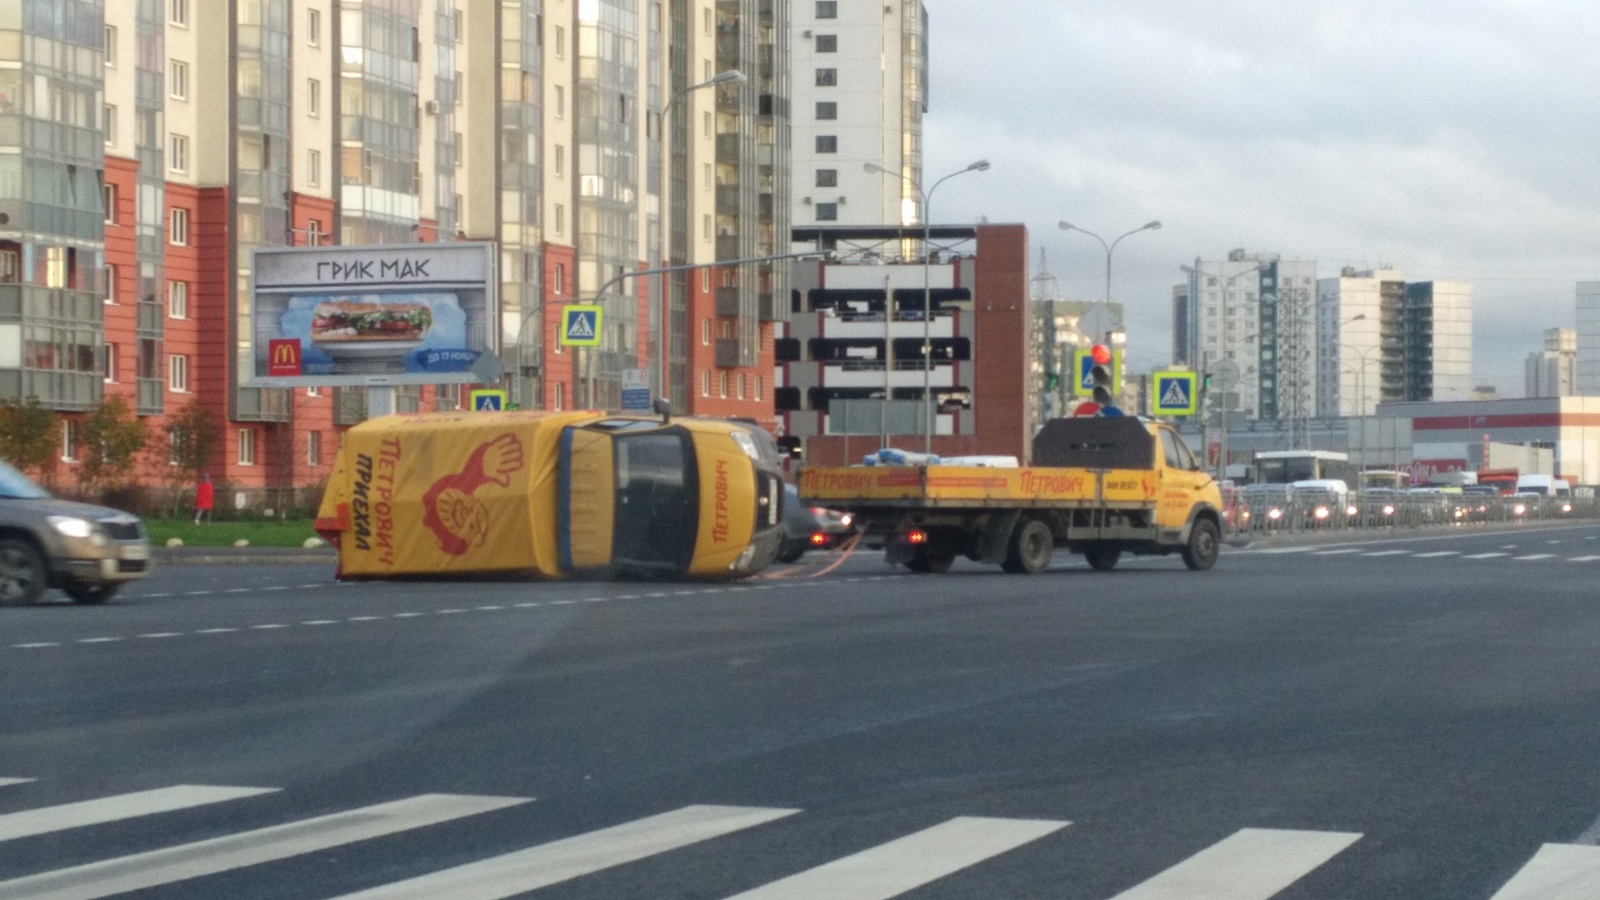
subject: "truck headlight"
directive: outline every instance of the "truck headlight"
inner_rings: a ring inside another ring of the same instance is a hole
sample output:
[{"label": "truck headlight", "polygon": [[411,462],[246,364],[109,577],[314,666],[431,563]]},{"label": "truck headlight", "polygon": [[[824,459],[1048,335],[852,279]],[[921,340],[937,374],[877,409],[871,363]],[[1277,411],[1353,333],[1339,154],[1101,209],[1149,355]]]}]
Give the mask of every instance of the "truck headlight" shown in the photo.
[{"label": "truck headlight", "polygon": [[57,532],[67,537],[80,538],[89,538],[94,532],[94,524],[84,519],[67,516],[48,516],[47,521]]},{"label": "truck headlight", "polygon": [[733,430],[728,433],[732,439],[751,459],[759,462],[761,458],[759,450],[752,435],[742,430]]},{"label": "truck headlight", "polygon": [[740,571],[748,567],[754,558],[756,551],[756,547],[754,543],[750,543],[729,567],[729,571]]}]

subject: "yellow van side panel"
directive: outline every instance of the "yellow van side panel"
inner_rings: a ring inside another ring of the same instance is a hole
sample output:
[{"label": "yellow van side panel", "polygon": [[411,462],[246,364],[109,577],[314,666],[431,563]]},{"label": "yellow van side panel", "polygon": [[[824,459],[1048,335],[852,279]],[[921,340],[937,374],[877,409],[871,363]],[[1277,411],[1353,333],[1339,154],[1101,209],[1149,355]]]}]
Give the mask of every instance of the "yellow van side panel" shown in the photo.
[{"label": "yellow van side panel", "polygon": [[615,484],[613,436],[609,433],[578,430],[573,435],[570,491],[571,503],[569,515],[572,566],[576,570],[601,568],[611,564],[614,541]]}]

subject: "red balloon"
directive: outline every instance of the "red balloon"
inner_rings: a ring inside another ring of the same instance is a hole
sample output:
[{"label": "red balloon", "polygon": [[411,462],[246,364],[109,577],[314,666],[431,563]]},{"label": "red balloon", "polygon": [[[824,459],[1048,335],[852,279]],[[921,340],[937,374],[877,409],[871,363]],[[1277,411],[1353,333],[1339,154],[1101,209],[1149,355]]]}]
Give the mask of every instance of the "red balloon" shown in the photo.
[{"label": "red balloon", "polygon": [[1095,344],[1091,350],[1091,356],[1095,363],[1102,365],[1109,364],[1112,360],[1112,352],[1106,345],[1100,344]]}]

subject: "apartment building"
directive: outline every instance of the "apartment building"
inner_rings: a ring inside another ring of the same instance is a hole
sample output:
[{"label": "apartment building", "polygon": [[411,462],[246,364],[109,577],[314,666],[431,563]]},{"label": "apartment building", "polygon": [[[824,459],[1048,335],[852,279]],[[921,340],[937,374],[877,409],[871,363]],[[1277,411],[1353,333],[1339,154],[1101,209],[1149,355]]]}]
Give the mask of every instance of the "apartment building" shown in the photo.
[{"label": "apartment building", "polygon": [[1576,388],[1578,394],[1586,396],[1600,396],[1600,281],[1585,281],[1576,283]]},{"label": "apartment building", "polygon": [[[325,477],[341,429],[364,417],[361,390],[251,388],[251,252],[258,247],[349,245],[468,239],[498,243],[500,354],[513,400],[525,407],[616,406],[625,372],[649,369],[678,409],[772,420],[772,325],[786,310],[787,268],[766,263],[716,268],[713,261],[773,255],[788,232],[787,0],[234,0],[64,1],[17,11],[23,40],[0,47],[0,199],[0,399],[34,396],[66,416],[62,456],[71,458],[71,418],[109,394],[125,394],[150,425],[193,400],[228,424],[215,476],[245,487],[313,483]],[[581,300],[607,307],[602,345],[582,360],[557,342],[561,307]],[[455,407],[463,391],[455,385],[397,389],[400,412]],[[676,276],[665,304],[656,281],[632,274],[665,261],[708,267]],[[593,396],[570,396],[579,361]],[[703,83],[732,68],[744,79],[707,87]]]},{"label": "apartment building", "polygon": [[899,248],[920,240],[923,230],[889,226],[797,227],[794,241],[833,252],[830,261],[795,263],[791,322],[776,347],[779,384],[774,396],[785,436],[799,442],[809,464],[844,464],[886,446],[945,455],[996,454],[1027,458],[1032,431],[1030,413],[1036,399],[1027,275],[1027,232],[1022,225],[933,226],[926,256],[899,256]]},{"label": "apartment building", "polygon": [[1577,396],[1577,329],[1556,328],[1545,331],[1544,348],[1541,352],[1530,353],[1525,361],[1525,376],[1524,397],[1531,398]]},{"label": "apartment building", "polygon": [[1407,282],[1402,273],[1392,267],[1360,271],[1346,267],[1339,276],[1318,281],[1319,367],[1322,371],[1324,389],[1318,396],[1319,415],[1374,415],[1378,403],[1465,400],[1472,398],[1472,288],[1469,282],[1454,280]]},{"label": "apartment building", "polygon": [[[794,91],[794,222],[797,226],[917,224],[925,219],[919,187],[932,188],[922,182],[922,119],[928,108],[927,12],[920,2],[857,3],[832,0],[803,0],[796,5],[793,27]],[[865,171],[867,163],[883,171]]]}]

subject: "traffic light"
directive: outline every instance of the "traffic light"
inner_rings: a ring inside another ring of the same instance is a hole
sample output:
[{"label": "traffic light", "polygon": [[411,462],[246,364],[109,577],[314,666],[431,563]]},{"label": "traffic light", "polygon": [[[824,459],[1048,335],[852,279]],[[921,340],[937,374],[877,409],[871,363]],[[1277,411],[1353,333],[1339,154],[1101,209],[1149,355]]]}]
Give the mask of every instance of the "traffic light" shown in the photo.
[{"label": "traffic light", "polygon": [[1103,344],[1095,344],[1091,350],[1092,366],[1090,370],[1090,380],[1092,388],[1091,399],[1102,407],[1113,406],[1115,398],[1113,391],[1114,380],[1113,365],[1113,355],[1109,347]]},{"label": "traffic light", "polygon": [[1052,372],[1048,372],[1045,377],[1046,389],[1053,391],[1057,389],[1059,385],[1060,377],[1058,373]]}]

